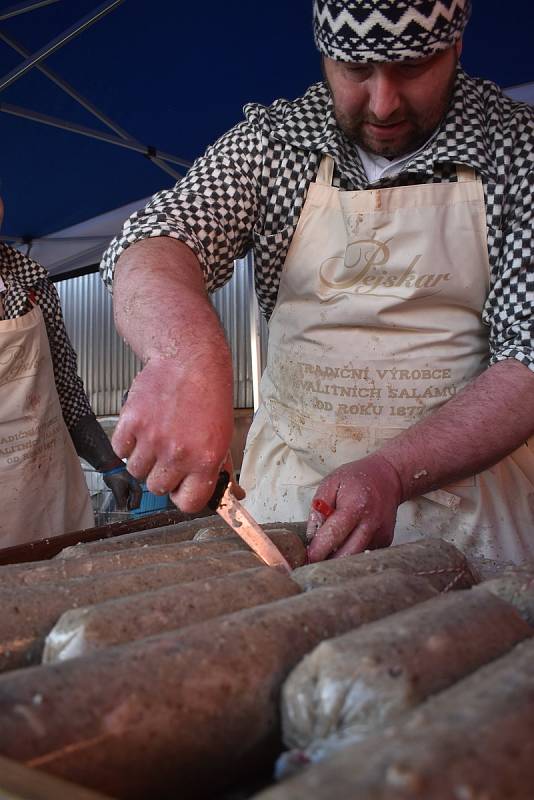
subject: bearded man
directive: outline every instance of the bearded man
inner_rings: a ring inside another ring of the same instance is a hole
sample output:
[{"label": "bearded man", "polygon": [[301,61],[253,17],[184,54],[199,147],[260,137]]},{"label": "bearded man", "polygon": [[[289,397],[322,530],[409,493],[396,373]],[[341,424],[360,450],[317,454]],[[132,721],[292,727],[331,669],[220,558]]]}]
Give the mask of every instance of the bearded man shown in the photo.
[{"label": "bearded man", "polygon": [[534,117],[533,109],[511,101],[490,81],[470,78],[460,66],[462,35],[470,14],[470,0],[316,0],[313,11],[315,40],[322,57],[324,81],[312,86],[301,99],[245,107],[245,120],[216,142],[172,190],[159,192],[145,210],[132,216],[103,258],[104,280],[114,284],[117,327],[146,364],[133,387],[115,434],[114,447],[153,492],[169,492],[182,511],[195,512],[208,500],[229,446],[232,424],[232,363],[225,337],[207,296],[230,278],[235,260],[253,248],[258,301],[269,322],[269,354],[261,388],[262,403],[250,430],[241,477],[248,509],[261,521],[309,519],[311,561],[428,536],[446,537],[472,555],[519,561],[534,554],[534,376],[532,300]]}]

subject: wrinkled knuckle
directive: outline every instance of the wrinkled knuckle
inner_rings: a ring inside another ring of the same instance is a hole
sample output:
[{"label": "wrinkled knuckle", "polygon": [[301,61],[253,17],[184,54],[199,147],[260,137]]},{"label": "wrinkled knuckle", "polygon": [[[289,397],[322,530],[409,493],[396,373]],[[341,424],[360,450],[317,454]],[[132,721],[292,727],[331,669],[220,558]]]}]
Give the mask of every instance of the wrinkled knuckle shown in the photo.
[{"label": "wrinkled knuckle", "polygon": [[166,469],[171,469],[184,462],[187,458],[187,449],[182,442],[175,441],[170,443],[165,442],[164,454],[161,460],[162,465],[164,465]]},{"label": "wrinkled knuckle", "polygon": [[147,487],[152,494],[159,495],[163,495],[167,493],[171,487],[169,481],[162,478],[161,475],[152,476],[152,472],[149,478],[148,478],[146,483]]},{"label": "wrinkled knuckle", "polygon": [[146,469],[143,461],[138,457],[134,455],[128,459],[128,470],[130,474],[135,479],[142,479],[146,473]]}]

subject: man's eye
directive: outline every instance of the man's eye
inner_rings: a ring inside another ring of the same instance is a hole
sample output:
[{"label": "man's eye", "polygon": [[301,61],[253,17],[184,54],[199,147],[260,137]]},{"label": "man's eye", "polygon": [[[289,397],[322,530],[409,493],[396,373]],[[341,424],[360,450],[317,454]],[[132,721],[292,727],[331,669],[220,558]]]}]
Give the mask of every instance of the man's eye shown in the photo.
[{"label": "man's eye", "polygon": [[430,65],[430,60],[421,61],[407,62],[403,62],[399,65],[402,70],[408,74],[413,73],[411,74],[421,73],[425,71]]},{"label": "man's eye", "polygon": [[347,72],[350,78],[355,78],[361,80],[369,76],[371,69],[365,65],[359,66],[351,66],[347,67]]}]

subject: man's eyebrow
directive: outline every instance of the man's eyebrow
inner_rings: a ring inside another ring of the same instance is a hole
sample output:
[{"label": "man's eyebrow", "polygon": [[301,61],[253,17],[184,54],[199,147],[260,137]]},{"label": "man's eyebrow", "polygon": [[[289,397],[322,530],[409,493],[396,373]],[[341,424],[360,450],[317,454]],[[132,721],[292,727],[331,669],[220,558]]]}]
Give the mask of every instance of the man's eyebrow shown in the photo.
[{"label": "man's eyebrow", "polygon": [[398,62],[402,64],[417,65],[421,64],[422,65],[431,61],[434,60],[436,54],[430,54],[430,55],[419,58],[408,59]]}]

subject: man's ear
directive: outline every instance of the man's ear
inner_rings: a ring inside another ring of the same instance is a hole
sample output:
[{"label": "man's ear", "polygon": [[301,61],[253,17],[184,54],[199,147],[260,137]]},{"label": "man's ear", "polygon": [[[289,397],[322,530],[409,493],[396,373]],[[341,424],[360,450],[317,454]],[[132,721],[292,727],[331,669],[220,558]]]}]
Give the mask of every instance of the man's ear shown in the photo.
[{"label": "man's ear", "polygon": [[463,40],[464,39],[460,38],[455,42],[455,45],[454,45],[457,57],[457,59],[460,59],[461,54],[463,46]]}]

